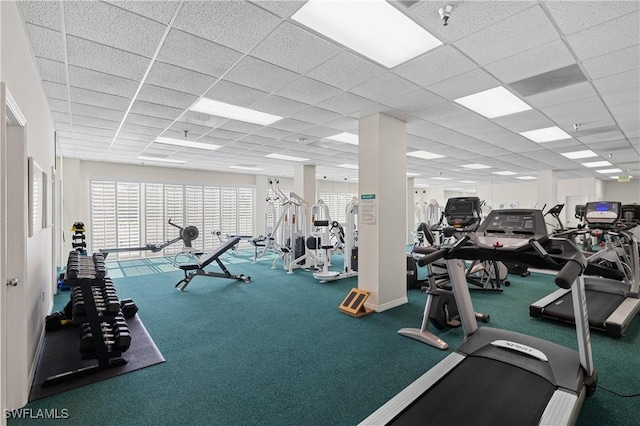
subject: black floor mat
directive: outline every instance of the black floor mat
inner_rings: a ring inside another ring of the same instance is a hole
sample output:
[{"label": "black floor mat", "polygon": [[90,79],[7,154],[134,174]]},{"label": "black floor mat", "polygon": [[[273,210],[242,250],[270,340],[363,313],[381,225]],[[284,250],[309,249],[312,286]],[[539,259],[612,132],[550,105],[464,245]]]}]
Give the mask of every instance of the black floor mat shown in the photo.
[{"label": "black floor mat", "polygon": [[90,374],[73,378],[63,382],[44,387],[42,385],[46,379],[54,375],[96,364],[97,360],[82,360],[79,350],[79,326],[71,326],[52,332],[46,333],[42,350],[28,401],[34,401],[55,394],[93,383],[153,365],[164,362],[165,360],[148,333],[141,320],[136,316],[127,320],[132,339],[130,347],[122,356],[128,362],[124,365],[94,372]]}]

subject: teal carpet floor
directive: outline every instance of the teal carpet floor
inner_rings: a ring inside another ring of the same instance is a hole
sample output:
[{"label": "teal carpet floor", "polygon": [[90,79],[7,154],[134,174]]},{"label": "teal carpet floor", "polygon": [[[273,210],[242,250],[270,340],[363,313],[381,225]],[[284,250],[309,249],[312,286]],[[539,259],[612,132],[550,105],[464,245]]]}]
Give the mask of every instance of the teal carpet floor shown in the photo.
[{"label": "teal carpet floor", "polygon": [[[251,275],[251,283],[197,276],[182,294],[173,288],[183,274],[170,266],[167,259],[114,262],[108,264],[120,298],[132,297],[140,308],[138,314],[166,360],[164,363],[36,401],[26,407],[33,409],[67,409],[70,417],[64,420],[9,419],[8,425],[57,423],[84,425],[355,425],[417,378],[452,351],[442,351],[396,334],[401,327],[420,327],[425,297],[419,290],[408,291],[409,303],[391,310],[356,319],[338,312],[337,307],[357,281],[353,278],[324,284],[315,280],[310,272],[297,270],[290,276],[280,268],[272,271],[269,258],[252,265],[249,257],[225,255],[224,260],[231,273]],[[532,334],[573,348],[577,347],[574,329],[569,326],[528,317],[528,305],[554,289],[550,276],[533,274],[526,278],[512,277],[503,294],[472,292],[475,310],[490,313],[492,326]],[[640,393],[640,320],[636,320],[625,338],[616,340],[601,334],[592,333],[593,355],[599,374],[599,384],[623,394]],[[626,399],[599,388],[594,396],[586,400],[578,421],[578,425],[640,425],[639,397]],[[454,349],[462,342],[462,329],[454,329],[437,333]],[[61,292],[56,298],[56,309],[61,309],[68,300],[68,292]],[[477,398],[502,398],[500,393]]]}]

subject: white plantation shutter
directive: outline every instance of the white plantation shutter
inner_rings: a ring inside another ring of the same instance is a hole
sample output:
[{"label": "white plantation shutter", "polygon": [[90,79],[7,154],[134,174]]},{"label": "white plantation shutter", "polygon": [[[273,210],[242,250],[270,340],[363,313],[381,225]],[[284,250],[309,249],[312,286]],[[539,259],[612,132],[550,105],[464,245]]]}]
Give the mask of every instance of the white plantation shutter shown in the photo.
[{"label": "white plantation shutter", "polygon": [[[170,218],[173,222],[183,227],[184,219],[184,185],[164,185],[165,211],[165,240],[170,240],[179,236],[179,229],[167,223]],[[182,244],[177,243],[165,247],[164,252],[165,255],[172,255],[178,253],[182,250]]]},{"label": "white plantation shutter", "polygon": [[213,233],[221,230],[220,192],[220,187],[204,187],[203,204],[204,225],[201,234],[203,236],[204,248],[205,251],[210,251],[221,244],[219,240]]},{"label": "white plantation shutter", "polygon": [[202,233],[204,229],[203,186],[185,186],[185,219],[181,226],[185,227],[188,226],[194,226],[198,228],[200,234],[197,239],[192,242],[192,247],[202,250],[204,246]]},{"label": "white plantation shutter", "polygon": [[[91,222],[89,233],[94,251],[103,248],[118,248],[143,246],[147,244],[161,244],[178,236],[180,231],[167,223],[169,217],[175,223],[183,227],[191,225],[199,229],[199,237],[193,243],[194,248],[210,251],[220,245],[219,239],[211,231],[219,231],[223,234],[232,234],[253,235],[253,216],[255,208],[255,189],[250,187],[230,187],[101,181],[90,181]],[[182,250],[182,244],[178,242],[165,248],[163,252],[155,253],[148,251],[125,252],[111,255],[120,259],[129,259],[138,257],[171,256]]]},{"label": "white plantation shutter", "polygon": [[[141,246],[140,235],[141,226],[140,215],[140,183],[130,183],[118,182],[116,192],[117,222],[116,221],[117,235],[117,247],[122,248]],[[140,251],[128,252],[119,253],[118,259],[123,258],[140,257]]]},{"label": "white plantation shutter", "polygon": [[328,207],[330,215],[332,220],[337,221],[343,224],[346,222],[346,218],[345,213],[346,207],[354,196],[358,195],[354,193],[345,193],[323,192],[319,192],[319,198],[323,200]]},{"label": "white plantation shutter", "polygon": [[[146,239],[145,243],[152,244],[160,244],[165,241],[164,232],[165,225],[164,212],[164,189],[163,184],[153,184],[147,183],[145,186],[145,213],[143,217],[145,224],[145,231]],[[148,251],[144,253],[145,257],[161,256],[163,252],[156,253]]]},{"label": "white plantation shutter", "polygon": [[94,251],[104,248],[113,248],[117,247],[116,228],[117,223],[116,218],[116,182],[92,181],[90,184],[91,223],[88,230],[89,235],[91,235],[91,249]]}]

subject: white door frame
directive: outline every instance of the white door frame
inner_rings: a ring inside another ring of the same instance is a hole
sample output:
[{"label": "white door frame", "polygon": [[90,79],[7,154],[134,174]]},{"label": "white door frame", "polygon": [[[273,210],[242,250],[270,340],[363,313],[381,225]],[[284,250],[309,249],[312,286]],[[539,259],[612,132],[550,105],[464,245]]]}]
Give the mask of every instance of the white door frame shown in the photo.
[{"label": "white door frame", "polygon": [[[26,126],[26,119],[5,85],[0,83],[1,124],[0,147],[2,165],[0,175],[0,186],[2,205],[0,209],[0,221],[2,225],[1,257],[0,304],[1,313],[0,340],[3,345],[0,349],[2,360],[0,364],[1,387],[4,393],[1,401],[3,410],[20,408],[28,402],[29,387],[28,342],[28,319],[30,314],[27,308],[27,219],[28,213],[27,198],[28,188]],[[18,280],[15,286],[9,285],[8,280]]]}]

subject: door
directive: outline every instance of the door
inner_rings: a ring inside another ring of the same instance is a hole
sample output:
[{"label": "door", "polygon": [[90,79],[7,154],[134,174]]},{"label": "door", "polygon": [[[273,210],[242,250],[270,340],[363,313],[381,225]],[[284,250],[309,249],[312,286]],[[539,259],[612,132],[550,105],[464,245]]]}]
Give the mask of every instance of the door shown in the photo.
[{"label": "door", "polygon": [[1,126],[0,145],[1,158],[0,181],[1,200],[0,217],[1,226],[0,283],[0,328],[2,347],[0,347],[1,388],[4,392],[2,399],[3,408],[13,409],[23,407],[28,399],[29,386],[28,347],[28,331],[27,327],[29,311],[27,303],[26,287],[27,273],[26,269],[27,223],[28,214],[27,199],[28,189],[26,143],[26,121],[17,104],[4,84],[0,84],[0,97],[3,121]]}]

